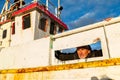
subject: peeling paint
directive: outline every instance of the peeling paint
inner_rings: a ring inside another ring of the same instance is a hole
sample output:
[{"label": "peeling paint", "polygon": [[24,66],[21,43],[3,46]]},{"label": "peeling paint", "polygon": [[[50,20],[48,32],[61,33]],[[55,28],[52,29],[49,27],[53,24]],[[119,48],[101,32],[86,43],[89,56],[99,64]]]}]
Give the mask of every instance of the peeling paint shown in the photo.
[{"label": "peeling paint", "polygon": [[115,58],[113,59],[104,60],[89,62],[84,62],[71,64],[57,65],[51,66],[41,67],[29,68],[15,69],[0,70],[0,74],[15,73],[24,73],[37,72],[52,71],[64,70],[75,69],[82,69],[87,68],[102,67],[106,67],[111,66],[120,65],[120,58]]}]

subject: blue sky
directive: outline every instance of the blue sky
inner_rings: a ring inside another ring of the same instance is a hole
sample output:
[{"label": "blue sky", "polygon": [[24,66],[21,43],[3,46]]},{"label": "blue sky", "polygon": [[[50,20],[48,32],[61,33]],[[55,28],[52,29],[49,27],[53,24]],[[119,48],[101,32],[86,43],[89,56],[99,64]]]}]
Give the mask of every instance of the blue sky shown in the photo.
[{"label": "blue sky", "polygon": [[[73,29],[81,27],[86,25],[93,24],[93,23],[102,21],[107,18],[112,17],[116,17],[120,16],[120,0],[61,0],[61,4],[63,7],[63,9],[61,13],[61,18],[64,23],[66,23],[70,30]],[[5,0],[0,0],[0,12],[2,8]],[[56,5],[57,5],[57,0],[50,0]],[[26,3],[32,1],[30,0],[24,0]],[[12,2],[13,2],[13,0],[9,0]],[[45,0],[41,0],[44,2],[45,2]]]},{"label": "blue sky", "polygon": [[105,19],[105,18],[112,17],[116,17],[120,15],[120,0],[63,0],[62,6],[63,5],[64,7],[63,14],[61,15],[64,22],[68,24],[66,25],[69,25],[69,28],[72,29],[86,25],[101,21]]},{"label": "blue sky", "polygon": [[[90,24],[97,22],[102,21],[106,18],[111,17],[116,17],[120,15],[120,0],[61,0],[61,4],[63,7],[63,9],[61,13],[61,18],[63,21],[64,22],[68,25],[69,29],[73,29],[84,26]],[[3,5],[5,0],[0,0],[0,12],[1,10],[1,9]],[[57,0],[52,0],[51,1],[55,3],[53,4],[57,4]],[[29,0],[25,0],[25,2],[31,1]],[[13,0],[10,1],[13,2]],[[41,0],[43,1],[45,0]]]}]

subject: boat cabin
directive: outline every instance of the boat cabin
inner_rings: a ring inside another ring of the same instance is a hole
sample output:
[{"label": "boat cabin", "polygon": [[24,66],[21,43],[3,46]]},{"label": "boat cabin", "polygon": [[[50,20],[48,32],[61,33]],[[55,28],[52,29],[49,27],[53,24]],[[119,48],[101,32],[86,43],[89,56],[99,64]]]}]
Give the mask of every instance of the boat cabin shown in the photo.
[{"label": "boat cabin", "polygon": [[[64,31],[68,29],[66,25],[60,20],[60,12],[57,11],[57,14],[53,15],[53,14],[50,10],[49,12],[48,3],[51,0],[46,0],[47,5],[45,5],[37,0],[35,0],[29,4],[25,4],[24,0],[14,0],[14,4],[9,7],[9,9],[7,9],[7,5],[10,0],[6,0],[5,7],[4,6],[0,17],[0,80],[72,80],[119,80],[120,78],[120,52],[120,48],[119,50],[120,44],[120,17],[114,18],[109,18],[103,21],[96,23],[84,26],[73,30],[68,31]],[[79,55],[76,58],[76,54],[80,53],[76,51],[78,50],[79,52],[79,47],[88,46],[88,44],[91,48],[87,49],[87,54],[89,55],[93,52],[96,52],[97,55],[92,56],[86,56],[81,58]],[[58,6],[58,8],[62,9],[63,8]],[[74,56],[69,56],[72,54]]]},{"label": "boat cabin", "polygon": [[[10,7],[8,10],[4,11],[1,12],[0,25],[0,47],[6,47],[15,45],[27,42],[38,39],[52,35],[54,35],[58,33],[60,33],[68,29],[68,27],[56,16],[57,14],[55,13],[54,15],[50,10],[49,12],[48,6],[47,6],[43,3],[39,1],[33,0],[30,4],[26,5],[24,0],[14,0],[14,2]],[[6,3],[7,5],[7,2]]]}]

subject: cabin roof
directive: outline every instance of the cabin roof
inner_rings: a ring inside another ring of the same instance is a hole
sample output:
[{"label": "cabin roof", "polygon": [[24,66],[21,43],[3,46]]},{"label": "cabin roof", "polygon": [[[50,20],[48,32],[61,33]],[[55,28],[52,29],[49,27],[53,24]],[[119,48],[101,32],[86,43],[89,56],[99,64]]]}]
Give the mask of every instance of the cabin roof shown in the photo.
[{"label": "cabin roof", "polygon": [[2,22],[0,22],[0,25],[4,24],[11,21],[10,19]]},{"label": "cabin roof", "polygon": [[46,14],[52,19],[56,21],[56,22],[62,26],[64,27],[62,28],[68,29],[67,25],[64,23],[50,12],[42,5],[36,2],[37,3],[31,3],[31,4],[24,7],[23,8],[12,13],[12,16],[15,16],[30,10],[34,8],[37,8]]}]

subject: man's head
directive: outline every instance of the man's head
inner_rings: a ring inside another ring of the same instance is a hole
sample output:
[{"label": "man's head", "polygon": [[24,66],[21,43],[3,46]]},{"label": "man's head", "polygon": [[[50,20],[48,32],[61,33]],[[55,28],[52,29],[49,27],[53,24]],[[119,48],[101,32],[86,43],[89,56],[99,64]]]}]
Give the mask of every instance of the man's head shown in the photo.
[{"label": "man's head", "polygon": [[84,46],[77,47],[77,53],[80,59],[81,58],[86,58],[91,51],[91,47],[88,45]]}]

